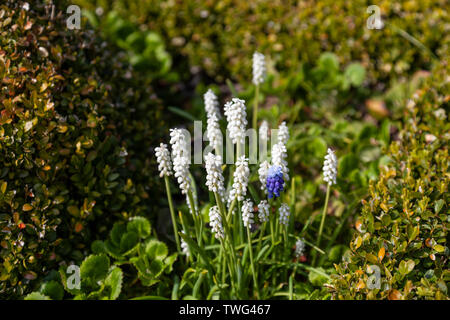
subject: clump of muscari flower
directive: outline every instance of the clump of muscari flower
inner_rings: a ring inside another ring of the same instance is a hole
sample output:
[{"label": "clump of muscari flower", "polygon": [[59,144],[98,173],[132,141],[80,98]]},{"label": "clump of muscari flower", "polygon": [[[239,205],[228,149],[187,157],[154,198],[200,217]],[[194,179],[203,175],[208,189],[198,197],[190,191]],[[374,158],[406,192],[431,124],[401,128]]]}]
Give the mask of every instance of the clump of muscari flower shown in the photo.
[{"label": "clump of muscari flower", "polygon": [[258,205],[258,217],[260,222],[267,222],[269,219],[269,211],[270,207],[267,200],[262,200]]},{"label": "clump of muscari flower", "polygon": [[224,231],[222,223],[222,219],[220,213],[220,212],[217,206],[212,206],[209,211],[210,225],[214,234],[217,239],[223,239],[224,237]]},{"label": "clump of muscari flower", "polygon": [[252,80],[253,84],[258,85],[264,82],[266,74],[266,67],[265,56],[259,52],[255,52],[253,55],[253,69],[252,67],[253,74],[253,78]]},{"label": "clump of muscari flower", "polygon": [[183,133],[181,129],[176,128],[170,130],[170,137],[171,135],[170,143],[172,146],[172,155],[174,175],[177,179],[180,189],[183,194],[187,194],[190,188],[189,166],[190,160],[188,150],[188,146]]},{"label": "clump of muscari flower", "polygon": [[170,157],[170,153],[166,144],[162,143],[161,142],[160,146],[155,148],[155,154],[157,158],[158,168],[160,175],[161,178],[165,176],[170,176],[173,174],[172,169],[172,165]]},{"label": "clump of muscari flower", "polygon": [[233,144],[239,143],[243,144],[245,140],[245,131],[247,126],[246,111],[245,101],[237,98],[233,98],[232,101],[227,102],[224,107],[224,113],[227,119],[228,124],[227,127],[228,132]]},{"label": "clump of muscari flower", "polygon": [[304,255],[305,245],[304,241],[302,239],[298,239],[296,242],[295,247],[295,256],[298,258]]},{"label": "clump of muscari flower", "polygon": [[337,159],[332,149],[328,148],[324,163],[323,168],[324,181],[328,183],[330,186],[334,184],[336,184],[337,172]]},{"label": "clump of muscari flower", "polygon": [[205,165],[207,173],[206,181],[206,185],[209,191],[219,194],[223,198],[225,194],[224,179],[221,166],[222,166],[222,160],[220,155],[216,155],[209,153],[205,158]]},{"label": "clump of muscari flower", "polygon": [[280,224],[287,226],[289,221],[290,211],[289,207],[286,203],[282,203],[279,209],[279,214],[280,214],[279,218]]},{"label": "clump of muscari flower", "polygon": [[275,197],[273,196],[278,197],[280,196],[280,192],[283,191],[284,185],[284,181],[283,174],[281,168],[281,167],[274,165],[269,168],[267,176],[266,185],[268,195],[269,199]]},{"label": "clump of muscari flower", "polygon": [[247,200],[244,201],[242,207],[242,218],[244,227],[251,227],[251,226],[254,222],[253,203],[252,201],[247,199]]},{"label": "clump of muscari flower", "polygon": [[230,193],[230,200],[232,201],[236,199],[239,201],[243,201],[245,196],[247,192],[247,189],[250,172],[248,165],[248,160],[245,156],[241,156],[236,163],[236,168],[233,177],[234,177],[233,182],[232,189]]}]

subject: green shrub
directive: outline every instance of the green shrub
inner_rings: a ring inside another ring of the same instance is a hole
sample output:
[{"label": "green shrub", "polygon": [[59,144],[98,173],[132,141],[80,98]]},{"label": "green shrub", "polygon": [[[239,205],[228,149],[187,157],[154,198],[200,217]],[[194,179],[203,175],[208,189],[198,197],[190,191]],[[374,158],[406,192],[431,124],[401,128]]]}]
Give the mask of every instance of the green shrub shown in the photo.
[{"label": "green shrub", "polygon": [[449,66],[444,62],[437,73],[428,80],[426,85],[416,92],[406,108],[404,126],[397,139],[389,147],[388,154],[391,160],[386,166],[382,166],[379,178],[370,184],[370,198],[364,202],[361,217],[354,223],[357,230],[350,245],[351,251],[339,265],[335,265],[338,274],[332,283],[333,295],[335,299],[448,299],[450,274],[448,263],[450,251],[447,243],[449,224],[449,194],[448,190],[449,176],[449,156],[448,152],[450,127],[448,119],[450,83],[448,77]]},{"label": "green shrub", "polygon": [[9,1],[0,6],[0,78],[2,82],[0,93],[1,112],[0,123],[0,230],[0,297],[11,298],[28,293],[33,287],[33,281],[53,268],[59,263],[70,260],[81,261],[89,248],[85,246],[107,232],[114,221],[139,214],[155,215],[154,205],[148,194],[157,197],[159,190],[154,161],[149,155],[151,146],[158,142],[158,127],[165,127],[159,100],[151,86],[152,78],[135,72],[127,62],[122,51],[99,38],[90,29],[70,30],[66,29],[65,14],[68,2],[58,1],[53,21],[44,4],[37,2],[23,10],[21,1]]},{"label": "green shrub", "polygon": [[251,2],[230,0],[212,1],[208,0],[196,1],[121,0],[112,2],[105,0],[78,0],[74,2],[92,10],[99,6],[108,11],[112,9],[140,24],[145,24],[152,30],[159,32],[169,41],[168,48],[173,54],[188,59],[190,66],[199,67],[218,82],[222,82],[228,77],[236,76],[238,80],[251,80],[251,56],[256,49],[270,57],[275,69],[281,72],[293,72],[303,63],[313,63],[323,51],[335,52],[344,65],[354,61],[361,61],[368,70],[369,80],[373,83],[403,77],[416,71],[429,68],[432,57],[429,50],[439,57],[445,56],[449,49],[448,16],[444,0],[408,1],[378,1],[385,27],[381,30],[370,30],[366,28],[367,20],[371,14],[366,11],[373,2],[362,0],[353,1],[311,0],[298,2],[266,1]]}]

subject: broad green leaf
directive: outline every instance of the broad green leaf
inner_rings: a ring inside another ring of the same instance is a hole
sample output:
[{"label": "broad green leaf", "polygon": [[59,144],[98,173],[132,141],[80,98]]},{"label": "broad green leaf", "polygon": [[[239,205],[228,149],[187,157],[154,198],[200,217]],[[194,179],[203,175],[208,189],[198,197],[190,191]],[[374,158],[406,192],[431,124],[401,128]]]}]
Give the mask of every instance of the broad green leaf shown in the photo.
[{"label": "broad green leaf", "polygon": [[122,236],[126,231],[126,226],[122,223],[115,223],[110,233],[110,236],[112,243],[118,247],[120,246],[120,244]]},{"label": "broad green leaf", "polygon": [[33,292],[29,294],[23,299],[26,300],[52,300],[49,297],[45,295],[38,292]]},{"label": "broad green leaf", "polygon": [[166,267],[166,273],[168,273],[172,272],[173,266],[173,264],[176,260],[178,255],[179,254],[175,253],[169,256],[164,259],[165,269]]},{"label": "broad green leaf", "polygon": [[329,52],[325,52],[320,55],[318,63],[319,68],[320,68],[327,71],[331,73],[337,72],[339,69],[339,62],[337,56],[334,54]]},{"label": "broad green leaf", "polygon": [[157,277],[164,271],[164,263],[160,260],[154,260],[152,261],[151,261],[148,269],[145,274],[147,274],[150,272],[152,276]]},{"label": "broad green leaf", "polygon": [[96,283],[96,282],[105,278],[108,273],[108,271],[110,264],[109,258],[104,254],[99,254],[97,255],[91,255],[86,258],[81,265],[80,270],[80,275],[82,280],[88,280],[92,283]]},{"label": "broad green leaf", "polygon": [[123,233],[120,243],[120,249],[122,252],[126,252],[132,249],[137,245],[139,240],[138,235],[137,233],[132,232],[128,232],[124,234]]},{"label": "broad green leaf", "polygon": [[105,281],[105,285],[109,286],[111,291],[110,290],[109,299],[114,300],[118,298],[120,294],[122,288],[123,274],[121,269],[117,267],[115,267],[109,274]]},{"label": "broad green leaf", "polygon": [[311,269],[308,275],[308,278],[311,283],[316,286],[323,286],[328,280],[329,279],[322,274],[322,273],[326,273],[324,269],[320,267],[321,268]]},{"label": "broad green leaf", "polygon": [[357,63],[352,63],[345,69],[344,76],[352,85],[356,87],[360,86],[363,82],[365,78],[365,69],[361,64]]},{"label": "broad green leaf", "polygon": [[156,259],[160,259],[160,260],[164,259],[167,255],[168,253],[168,249],[166,245],[162,242],[156,240],[152,240],[148,242],[146,246],[145,251],[150,260]]},{"label": "broad green leaf", "polygon": [[58,282],[54,280],[52,280],[42,284],[40,291],[43,295],[50,297],[53,300],[60,300],[63,298],[64,294],[64,289],[62,285]]},{"label": "broad green leaf", "polygon": [[95,240],[91,245],[91,250],[94,254],[107,253],[107,250],[104,242],[100,240]]},{"label": "broad green leaf", "polygon": [[151,225],[149,221],[146,218],[142,217],[133,217],[129,223],[128,221],[127,228],[128,232],[133,232],[137,234],[140,238],[144,239],[150,236],[151,232]]}]

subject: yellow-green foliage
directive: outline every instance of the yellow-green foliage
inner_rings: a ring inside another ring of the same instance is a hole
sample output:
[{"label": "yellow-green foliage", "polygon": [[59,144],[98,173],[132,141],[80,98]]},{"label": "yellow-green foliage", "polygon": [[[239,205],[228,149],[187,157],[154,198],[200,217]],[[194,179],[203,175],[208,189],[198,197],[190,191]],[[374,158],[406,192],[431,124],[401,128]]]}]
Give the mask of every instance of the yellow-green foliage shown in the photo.
[{"label": "yellow-green foliage", "polygon": [[[217,81],[222,81],[228,77],[235,77],[249,81],[251,77],[251,57],[254,51],[258,50],[269,56],[278,71],[295,72],[300,62],[313,63],[321,53],[327,51],[335,53],[343,65],[360,60],[368,70],[369,80],[383,81],[404,76],[429,66],[432,58],[427,49],[439,56],[445,56],[449,49],[450,36],[448,32],[449,20],[446,0],[404,1],[396,1],[384,0],[375,2],[362,0],[343,1],[327,0],[317,1],[313,0],[293,1],[270,0],[266,1],[212,0],[183,1],[137,0],[120,0],[112,2],[107,0],[76,0],[75,2],[90,10],[100,6],[107,10],[114,9],[126,17],[148,26],[151,30],[161,33],[167,39],[170,50],[179,54],[193,66],[198,66]],[[379,5],[385,27],[381,30],[369,30],[366,26],[369,15],[366,8],[373,4]],[[423,44],[426,49],[417,44],[416,40]],[[415,38],[409,38],[408,34]]]},{"label": "yellow-green foliage", "polygon": [[[357,230],[350,245],[351,253],[336,268],[339,274],[332,282],[335,299],[448,299],[450,272],[448,265],[450,251],[447,243],[449,224],[449,169],[450,160],[448,151],[450,126],[448,120],[450,84],[448,76],[450,70],[448,65],[442,64],[438,73],[428,80],[426,86],[416,92],[406,108],[405,113],[406,122],[397,139],[390,146],[388,153],[392,160],[381,172],[378,180],[373,182],[370,187],[370,198],[364,202],[361,216],[355,224]],[[380,273],[379,290],[375,280],[377,269]]]},{"label": "yellow-green foliage", "polygon": [[[155,145],[158,138],[157,128],[161,121],[161,108],[148,79],[133,73],[119,51],[94,35],[91,29],[71,30],[66,28],[65,15],[68,2],[58,1],[53,21],[50,17],[50,11],[37,1],[24,10],[21,1],[8,1],[0,6],[0,130],[0,297],[12,298],[28,292],[32,281],[64,261],[81,261],[93,240],[105,233],[115,220],[145,212],[149,213],[153,205],[147,192],[158,192],[156,166],[149,154],[151,145]],[[144,183],[152,188],[144,191]]]}]

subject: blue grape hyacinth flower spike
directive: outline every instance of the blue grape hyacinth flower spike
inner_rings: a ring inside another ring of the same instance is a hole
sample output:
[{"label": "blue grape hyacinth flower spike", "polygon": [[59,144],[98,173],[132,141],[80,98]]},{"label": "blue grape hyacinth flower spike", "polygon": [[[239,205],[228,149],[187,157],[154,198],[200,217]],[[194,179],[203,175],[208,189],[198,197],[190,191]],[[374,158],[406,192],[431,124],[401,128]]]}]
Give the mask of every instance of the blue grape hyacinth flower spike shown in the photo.
[{"label": "blue grape hyacinth flower spike", "polygon": [[282,167],[273,165],[269,168],[266,183],[268,195],[269,199],[275,197],[273,196],[278,197],[280,196],[280,192],[283,191],[284,185],[283,173],[281,168]]}]

